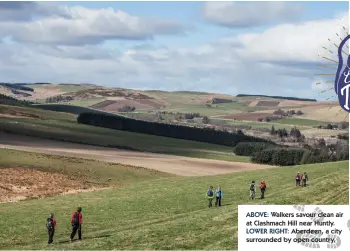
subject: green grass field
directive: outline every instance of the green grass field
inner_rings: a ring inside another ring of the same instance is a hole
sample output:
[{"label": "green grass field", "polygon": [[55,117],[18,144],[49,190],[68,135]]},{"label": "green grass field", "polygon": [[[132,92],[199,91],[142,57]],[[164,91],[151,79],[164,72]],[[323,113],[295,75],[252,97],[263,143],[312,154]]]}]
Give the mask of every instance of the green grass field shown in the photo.
[{"label": "green grass field", "polygon": [[[203,177],[169,177],[150,179],[143,181],[137,180],[119,188],[77,194],[30,200],[13,203],[0,204],[0,249],[26,250],[41,249],[93,249],[97,250],[118,249],[132,249],[136,250],[147,249],[182,249],[231,250],[237,247],[237,205],[248,204],[349,204],[348,192],[349,178],[349,161],[261,170],[224,175]],[[0,157],[0,166],[19,166],[32,164],[32,168],[38,166],[42,169],[50,168],[48,159],[28,156],[17,156],[21,153],[9,153],[13,155],[4,162]],[[70,243],[69,238],[70,230],[70,216],[77,206],[83,207],[83,241]],[[259,180],[264,177],[268,186],[265,200],[249,201],[249,183],[253,180]],[[222,187],[224,195],[222,207],[208,209],[205,194],[209,185]],[[47,246],[47,235],[45,227],[45,219],[51,211],[56,215],[57,225],[53,246]],[[296,188],[294,182],[294,176],[297,171],[307,171],[310,177],[309,186],[305,188]],[[87,168],[105,170],[111,167],[99,166],[88,165]],[[65,162],[59,162],[52,160],[58,168]],[[68,169],[74,169],[76,165],[71,164]],[[118,175],[118,167],[113,172]],[[77,169],[83,168],[79,164]],[[103,174],[102,170],[97,175]]]},{"label": "green grass field", "polygon": [[[238,125],[249,126],[253,128],[266,128],[271,129],[272,125],[273,127],[274,125],[275,129],[282,129],[284,128],[289,130],[293,128],[294,126],[291,124],[287,124],[278,123],[278,121],[268,122],[263,122],[243,121],[237,121],[229,120],[215,119],[211,119],[214,123],[232,125]],[[299,129],[309,129],[312,127],[308,126],[298,126]]]},{"label": "green grass field", "polygon": [[32,117],[38,117],[42,119],[49,120],[59,120],[76,121],[76,116],[72,114],[68,113],[60,112],[54,112],[41,109],[35,109],[31,107],[21,107],[4,105],[0,104],[0,113],[3,114],[11,115],[16,116],[28,116],[35,115]]},{"label": "green grass field", "polygon": [[191,113],[200,113],[200,115],[205,116],[225,115],[230,114],[241,112],[249,112],[261,110],[261,108],[257,107],[249,107],[248,108],[247,103],[239,102],[235,102],[233,103],[215,104],[210,107],[208,107],[204,105],[191,105],[171,106],[161,110],[164,110],[170,112]]},{"label": "green grass field", "polygon": [[325,124],[325,122],[321,121],[305,119],[295,118],[285,118],[287,119],[276,120],[276,123],[283,124],[293,125],[298,126],[309,126],[311,127]]},{"label": "green grass field", "polygon": [[81,106],[60,103],[58,104],[40,104],[34,105],[31,107],[35,108],[52,111],[57,112],[62,112],[69,113],[73,114],[78,115],[81,113],[88,112],[101,112],[90,108]]}]

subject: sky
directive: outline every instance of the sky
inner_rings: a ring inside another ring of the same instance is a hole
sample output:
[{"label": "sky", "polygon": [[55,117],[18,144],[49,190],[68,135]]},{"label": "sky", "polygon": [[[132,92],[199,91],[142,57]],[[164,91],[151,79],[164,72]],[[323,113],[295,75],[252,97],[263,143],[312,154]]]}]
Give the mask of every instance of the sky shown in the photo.
[{"label": "sky", "polygon": [[[337,59],[334,43],[339,43],[349,29],[349,3],[332,1],[328,2],[321,2],[0,2],[0,82],[22,82],[88,83],[113,87],[129,88],[142,90],[155,89],[171,91],[180,90],[212,92],[235,95],[240,93],[251,94],[294,96],[309,98],[324,99],[333,96],[332,92],[321,93],[332,86],[333,76],[317,76],[321,73],[335,73],[336,66],[322,57]],[[328,68],[320,67],[319,64],[326,64]]]}]

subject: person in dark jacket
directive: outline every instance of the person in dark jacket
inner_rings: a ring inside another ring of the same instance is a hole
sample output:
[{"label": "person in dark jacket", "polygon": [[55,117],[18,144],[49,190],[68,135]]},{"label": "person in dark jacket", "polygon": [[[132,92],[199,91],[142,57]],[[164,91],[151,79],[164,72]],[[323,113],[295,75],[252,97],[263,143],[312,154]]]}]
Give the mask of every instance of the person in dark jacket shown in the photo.
[{"label": "person in dark jacket", "polygon": [[76,212],[73,213],[71,219],[72,228],[72,232],[70,238],[70,239],[72,242],[75,236],[76,232],[78,232],[78,237],[80,241],[82,238],[82,232],[81,228],[82,224],[82,212],[81,214],[82,208],[80,207],[78,207]]},{"label": "person in dark jacket", "polygon": [[221,200],[223,197],[223,193],[221,187],[218,187],[215,192],[216,200],[215,204],[216,208],[217,206],[221,207]]},{"label": "person in dark jacket", "polygon": [[207,196],[206,194],[209,204],[209,208],[213,207],[212,206],[212,202],[214,197],[214,193],[213,188],[211,185],[207,192]]},{"label": "person in dark jacket", "polygon": [[53,239],[55,231],[56,221],[52,212],[47,219],[46,224],[47,229],[49,237],[48,242],[48,244],[52,244],[53,243]]},{"label": "person in dark jacket", "polygon": [[255,181],[252,181],[250,185],[250,189],[249,187],[250,193],[250,199],[253,200],[254,200],[256,191],[256,188]]}]

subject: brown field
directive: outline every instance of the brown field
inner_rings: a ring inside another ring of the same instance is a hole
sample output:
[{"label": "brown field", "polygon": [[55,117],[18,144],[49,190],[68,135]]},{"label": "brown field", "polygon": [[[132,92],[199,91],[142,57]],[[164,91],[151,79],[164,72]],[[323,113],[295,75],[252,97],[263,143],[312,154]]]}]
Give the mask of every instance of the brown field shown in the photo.
[{"label": "brown field", "polygon": [[118,112],[118,108],[119,109],[125,106],[135,107],[137,109],[155,109],[151,105],[143,104],[138,101],[140,100],[133,100],[126,99],[122,100],[114,100],[114,103],[111,104],[100,108],[102,111],[114,113],[112,112]]},{"label": "brown field", "polygon": [[301,108],[301,110],[305,113],[300,118],[310,119],[315,120],[331,122],[337,123],[336,122],[350,121],[348,116],[349,114],[342,110],[340,106],[338,105],[327,105],[321,104],[323,105],[313,106],[309,106]]},{"label": "brown field", "polygon": [[139,99],[141,100],[137,100],[137,102],[143,105],[147,105],[152,107],[156,109],[159,109],[165,105],[156,102],[152,100],[146,99]]},{"label": "brown field", "polygon": [[227,119],[243,120],[246,121],[256,121],[260,118],[263,118],[268,116],[272,116],[272,113],[253,112],[246,112],[244,113],[240,113],[224,116],[220,116],[220,118]]},{"label": "brown field", "polygon": [[309,106],[330,105],[334,105],[335,102],[320,101],[320,102],[305,101],[289,100],[281,100],[279,106],[280,107],[285,107],[302,106]]},{"label": "brown field", "polygon": [[112,100],[107,100],[100,102],[89,107],[96,109],[100,109],[105,107],[116,103],[118,101]]},{"label": "brown field", "polygon": [[0,147],[10,149],[49,154],[70,157],[77,157],[127,165],[142,167],[182,176],[201,176],[222,174],[235,172],[271,168],[275,168],[272,166],[255,164],[251,163],[243,163],[222,161],[218,160],[204,159],[184,157],[170,155],[149,153],[138,152],[86,145],[55,141],[15,135],[3,133],[1,139]]},{"label": "brown field", "polygon": [[25,168],[0,168],[0,203],[8,202],[12,202],[29,198],[45,197],[65,193],[72,193],[87,189],[91,190],[93,187],[82,180],[75,180],[65,175],[57,173],[51,173]]}]

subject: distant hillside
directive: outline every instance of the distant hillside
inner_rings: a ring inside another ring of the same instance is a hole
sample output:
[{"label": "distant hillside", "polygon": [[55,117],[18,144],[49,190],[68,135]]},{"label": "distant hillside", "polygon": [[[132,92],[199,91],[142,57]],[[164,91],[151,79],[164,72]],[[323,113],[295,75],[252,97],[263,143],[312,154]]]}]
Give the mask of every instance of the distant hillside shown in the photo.
[{"label": "distant hillside", "polygon": [[257,95],[243,94],[239,94],[235,97],[260,97],[269,98],[280,99],[293,100],[298,101],[302,101],[317,102],[317,100],[315,99],[309,99],[303,98],[291,97],[277,96],[261,95]]}]

